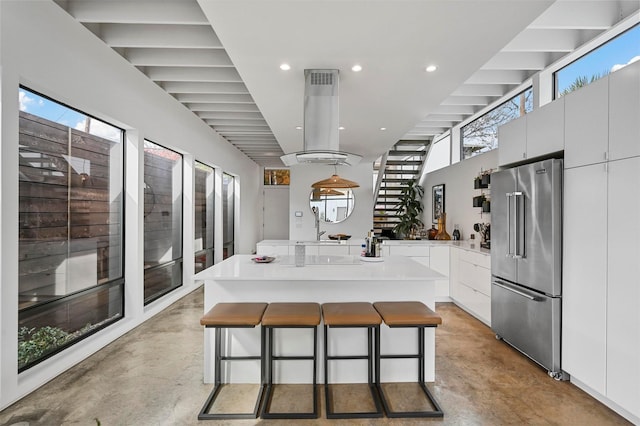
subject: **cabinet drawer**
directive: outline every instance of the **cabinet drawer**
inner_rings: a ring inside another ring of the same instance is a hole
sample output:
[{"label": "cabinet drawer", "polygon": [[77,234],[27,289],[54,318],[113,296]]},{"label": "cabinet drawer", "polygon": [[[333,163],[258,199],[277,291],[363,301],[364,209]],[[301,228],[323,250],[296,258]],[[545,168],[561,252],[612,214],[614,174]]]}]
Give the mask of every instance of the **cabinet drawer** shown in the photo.
[{"label": "cabinet drawer", "polygon": [[463,261],[459,261],[460,273],[459,278],[460,282],[488,296],[491,296],[491,274],[489,269]]},{"label": "cabinet drawer", "polygon": [[488,296],[461,283],[456,287],[455,299],[462,307],[470,311],[475,316],[487,324],[491,324],[491,298]]},{"label": "cabinet drawer", "polygon": [[459,258],[460,260],[483,267],[489,269],[491,268],[491,263],[490,256],[480,253],[461,249],[460,251]]},{"label": "cabinet drawer", "polygon": [[395,245],[393,246],[389,246],[390,251],[390,255],[399,255],[413,257],[429,257],[429,247],[422,245]]},{"label": "cabinet drawer", "polygon": [[349,246],[345,245],[318,245],[318,255],[349,255]]},{"label": "cabinet drawer", "polygon": [[259,244],[256,248],[256,254],[259,255],[289,255],[289,245],[265,245]]}]

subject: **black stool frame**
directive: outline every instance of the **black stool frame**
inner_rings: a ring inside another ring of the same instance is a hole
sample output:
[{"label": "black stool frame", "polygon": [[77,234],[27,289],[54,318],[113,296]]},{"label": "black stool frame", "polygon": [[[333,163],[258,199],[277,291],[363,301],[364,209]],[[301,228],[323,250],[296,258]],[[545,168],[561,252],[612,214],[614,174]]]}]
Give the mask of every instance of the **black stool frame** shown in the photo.
[{"label": "black stool frame", "polygon": [[[287,325],[285,326],[263,326],[266,336],[265,344],[268,349],[266,355],[267,356],[265,364],[266,368],[266,391],[260,417],[264,419],[314,419],[318,418],[317,372],[317,326],[303,326]],[[269,412],[269,410],[273,394],[273,362],[284,360],[313,360],[313,412],[301,413],[277,413]],[[290,329],[293,328],[300,328],[313,329],[313,356],[274,356],[273,351],[273,334],[275,329]]]},{"label": "black stool frame", "polygon": [[[326,412],[326,418],[331,419],[373,418],[378,418],[383,417],[383,410],[377,390],[377,370],[374,364],[376,360],[376,355],[379,351],[374,348],[378,348],[378,344],[374,345],[373,341],[374,329],[377,343],[379,336],[379,325],[342,325],[328,326],[324,324],[324,380]],[[374,412],[333,412],[331,400],[329,397],[329,361],[335,360],[367,360],[368,364],[368,383],[376,409]],[[367,328],[367,355],[362,355],[340,356],[328,356],[328,328]]]},{"label": "black stool frame", "polygon": [[[253,419],[257,418],[260,408],[264,391],[264,373],[265,369],[264,346],[264,327],[261,332],[260,356],[227,356],[221,354],[221,329],[246,328],[255,328],[255,326],[233,326],[228,325],[224,326],[206,326],[206,328],[215,328],[215,351],[214,349],[215,364],[214,387],[206,401],[198,416],[198,420],[233,419]],[[248,360],[260,360],[260,389],[253,412],[249,413],[218,413],[214,414],[208,413],[224,385],[221,381],[221,373],[222,361],[245,361]]]},{"label": "black stool frame", "polygon": [[[379,327],[376,333],[376,369],[378,373],[376,380],[376,385],[386,412],[387,416],[391,418],[431,417],[443,417],[444,413],[435,398],[428,389],[425,384],[425,370],[424,366],[425,356],[424,350],[425,332],[425,328],[434,328],[437,326],[419,325],[403,325],[399,326],[388,326],[391,328],[416,328],[418,335],[418,354],[412,354],[380,355],[380,338]],[[390,408],[379,380],[380,374],[380,359],[418,359],[418,383],[426,396],[435,409],[427,411],[414,411],[406,412],[394,411]]]}]

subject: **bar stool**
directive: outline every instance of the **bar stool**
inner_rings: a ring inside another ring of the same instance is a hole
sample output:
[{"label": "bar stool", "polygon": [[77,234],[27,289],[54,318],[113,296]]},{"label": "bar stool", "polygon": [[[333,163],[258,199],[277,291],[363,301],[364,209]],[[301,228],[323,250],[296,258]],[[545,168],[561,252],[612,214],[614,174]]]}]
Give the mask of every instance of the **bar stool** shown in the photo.
[{"label": "bar stool", "polygon": [[[341,419],[352,418],[378,418],[383,416],[382,406],[375,386],[374,377],[377,373],[374,370],[374,360],[375,356],[373,340],[373,334],[379,335],[379,329],[382,319],[371,303],[361,302],[346,302],[344,303],[326,303],[322,305],[322,311],[324,326],[324,379],[326,415],[328,419],[337,418]],[[375,406],[375,411],[367,412],[337,412],[333,410],[331,400],[329,396],[329,361],[336,360],[368,360],[368,383]],[[328,332],[330,328],[367,328],[367,355],[337,356],[328,356],[329,346]]]},{"label": "bar stool", "polygon": [[[378,373],[376,384],[388,417],[443,417],[443,412],[435,398],[425,385],[424,377],[425,373],[424,368],[425,352],[424,354],[425,327],[436,327],[442,323],[442,318],[421,302],[410,301],[402,302],[377,302],[373,305],[389,328],[416,328],[418,333],[418,354],[380,355],[379,333],[376,337],[376,365]],[[418,359],[418,384],[432,405],[434,410],[404,412],[391,410],[379,380],[380,374],[380,359],[410,359],[413,358]]]},{"label": "bar stool", "polygon": [[[265,338],[267,349],[265,366],[267,367],[265,400],[261,412],[261,419],[297,419],[318,418],[317,373],[317,328],[321,318],[320,305],[316,303],[271,303],[263,314],[262,325],[266,333]],[[313,411],[300,413],[282,412],[269,412],[273,393],[273,362],[283,360],[313,360]],[[313,329],[313,356],[295,355],[291,356],[277,355],[273,354],[274,329],[300,328]]]},{"label": "bar stool", "polygon": [[[223,356],[221,348],[221,330],[233,328],[253,328],[260,324],[264,312],[267,307],[267,303],[218,303],[200,319],[200,324],[208,328],[214,328],[215,332],[214,369],[215,367],[214,387],[198,416],[198,420],[217,419],[234,419],[257,418],[264,389],[264,329],[261,333],[261,351],[260,356]],[[222,361],[240,361],[243,360],[260,360],[260,388],[255,407],[253,413],[220,413],[212,414],[208,413],[223,386],[221,379],[221,373]]]}]

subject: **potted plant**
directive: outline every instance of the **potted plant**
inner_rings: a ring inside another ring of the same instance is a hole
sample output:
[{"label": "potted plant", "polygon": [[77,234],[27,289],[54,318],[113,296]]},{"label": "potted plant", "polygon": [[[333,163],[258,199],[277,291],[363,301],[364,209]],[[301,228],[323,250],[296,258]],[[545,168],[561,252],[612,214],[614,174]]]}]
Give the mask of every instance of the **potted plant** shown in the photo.
[{"label": "potted plant", "polygon": [[397,214],[400,220],[393,229],[396,234],[405,238],[408,238],[420,227],[424,225],[420,218],[422,214],[423,210],[422,198],[424,194],[424,188],[420,185],[416,183],[415,179],[411,179],[402,190],[400,195]]}]

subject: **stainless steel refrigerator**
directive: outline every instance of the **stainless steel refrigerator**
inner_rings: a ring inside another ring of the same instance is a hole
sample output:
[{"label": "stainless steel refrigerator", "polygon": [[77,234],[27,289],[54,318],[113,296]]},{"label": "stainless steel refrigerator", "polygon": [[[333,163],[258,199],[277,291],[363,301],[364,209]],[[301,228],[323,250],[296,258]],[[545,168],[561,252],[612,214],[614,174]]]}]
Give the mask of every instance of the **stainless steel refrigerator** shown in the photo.
[{"label": "stainless steel refrigerator", "polygon": [[492,224],[491,248],[492,280],[491,308],[492,328],[497,336],[548,370],[552,377],[560,379],[565,376],[561,369],[561,335],[562,221],[562,160],[550,159],[493,173],[491,177]]}]

